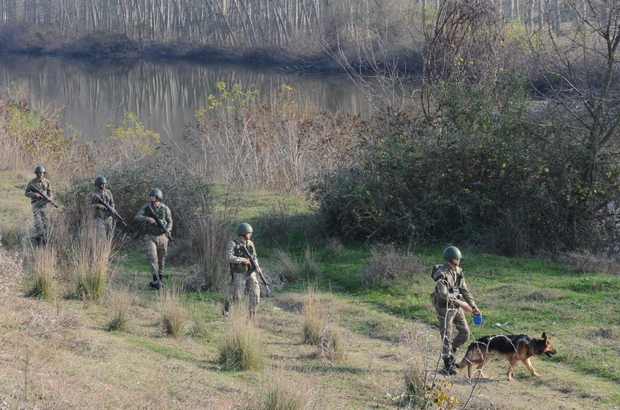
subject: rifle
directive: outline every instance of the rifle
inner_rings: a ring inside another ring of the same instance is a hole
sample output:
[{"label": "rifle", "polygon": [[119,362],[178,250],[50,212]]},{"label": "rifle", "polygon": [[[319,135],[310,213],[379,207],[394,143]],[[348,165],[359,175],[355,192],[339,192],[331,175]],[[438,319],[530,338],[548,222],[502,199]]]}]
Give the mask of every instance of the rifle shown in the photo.
[{"label": "rifle", "polygon": [[114,215],[125,227],[129,226],[127,224],[117,211],[102,198],[97,194],[95,194],[94,197],[97,201],[100,204],[104,206],[107,210],[109,214]]},{"label": "rifle", "polygon": [[236,241],[240,246],[241,251],[246,258],[250,260],[251,268],[247,274],[249,275],[255,271],[256,271],[258,275],[265,287],[269,294],[271,291],[269,287],[266,279],[263,273],[261,268],[260,268],[256,259],[249,251],[245,245],[239,241]]},{"label": "rifle", "polygon": [[42,191],[37,188],[33,185],[29,183],[28,187],[31,191],[35,191],[34,192],[39,194],[46,202],[48,202],[59,210],[60,213],[64,213],[55,202],[55,201]]},{"label": "rifle", "polygon": [[[157,226],[165,232],[163,233],[169,234],[170,232],[165,226],[161,220],[157,215],[151,205],[152,204],[148,204],[145,210],[151,215],[148,215],[152,217],[155,219]],[[167,235],[169,239],[169,240],[173,247],[177,247],[171,235]]]}]

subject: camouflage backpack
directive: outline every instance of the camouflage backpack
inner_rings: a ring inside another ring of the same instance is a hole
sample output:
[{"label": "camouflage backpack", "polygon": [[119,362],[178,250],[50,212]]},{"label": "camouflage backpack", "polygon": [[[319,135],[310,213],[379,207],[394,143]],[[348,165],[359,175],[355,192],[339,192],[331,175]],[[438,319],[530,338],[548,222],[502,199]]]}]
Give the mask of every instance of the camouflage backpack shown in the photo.
[{"label": "camouflage backpack", "polygon": [[436,264],[432,266],[431,274],[431,278],[434,280],[436,280],[435,275],[436,271],[444,265],[441,264]]}]

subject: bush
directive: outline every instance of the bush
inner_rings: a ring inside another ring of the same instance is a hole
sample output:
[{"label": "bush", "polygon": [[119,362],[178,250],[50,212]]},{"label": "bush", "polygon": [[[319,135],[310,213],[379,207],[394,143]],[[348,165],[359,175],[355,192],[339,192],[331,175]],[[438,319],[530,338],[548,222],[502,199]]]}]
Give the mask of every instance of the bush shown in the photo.
[{"label": "bush", "polygon": [[396,252],[393,245],[377,246],[371,249],[371,258],[367,265],[362,268],[362,274],[361,281],[363,285],[392,284],[407,280],[424,272],[426,266],[420,259],[410,253],[404,254],[400,254]]},{"label": "bush", "polygon": [[28,270],[30,271],[32,283],[30,289],[26,292],[26,296],[39,298],[47,300],[51,300],[54,295],[53,279],[55,274],[57,255],[56,249],[52,246],[44,246],[34,248],[28,253],[27,264]]},{"label": "bush", "polygon": [[259,342],[258,330],[255,326],[253,321],[248,320],[247,315],[243,315],[239,309],[236,309],[231,316],[228,325],[223,334],[219,345],[219,362],[225,370],[237,371],[240,370],[257,370],[261,368],[263,364],[263,359]]},{"label": "bush", "polygon": [[187,329],[187,313],[180,300],[178,290],[166,288],[160,294],[160,305],[159,309],[161,313],[161,321],[164,334],[171,337],[178,337],[184,334]]}]

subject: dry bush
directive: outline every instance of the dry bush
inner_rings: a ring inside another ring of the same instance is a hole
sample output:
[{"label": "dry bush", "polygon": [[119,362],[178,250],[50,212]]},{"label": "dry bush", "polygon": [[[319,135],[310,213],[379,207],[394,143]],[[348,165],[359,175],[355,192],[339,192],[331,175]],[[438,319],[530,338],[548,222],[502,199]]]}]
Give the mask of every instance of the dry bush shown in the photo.
[{"label": "dry bush", "polygon": [[192,246],[194,248],[193,253],[199,257],[199,266],[195,274],[189,276],[183,280],[183,290],[190,291],[205,289],[212,290],[222,290],[226,288],[230,279],[228,265],[222,256],[225,252],[225,247],[229,240],[229,232],[227,226],[214,215],[211,215],[199,220],[196,228]]},{"label": "dry bush", "polygon": [[[406,331],[401,334],[402,342],[409,348],[411,355],[406,361],[403,372],[405,392],[401,396],[403,404],[407,403],[411,408],[426,408],[453,409],[461,403],[460,399],[451,393],[452,385],[449,380],[444,380],[437,378],[440,373],[439,369],[442,364],[441,358],[436,348],[433,348],[435,337],[428,331],[413,335]],[[461,407],[466,409],[467,403]],[[474,383],[472,390],[476,388]]]},{"label": "dry bush", "polygon": [[321,341],[321,336],[325,328],[326,320],[325,313],[318,294],[314,286],[310,286],[306,295],[303,305],[302,341],[302,343],[318,346]]},{"label": "dry bush", "polygon": [[188,314],[180,299],[178,290],[173,288],[174,289],[165,288],[163,292],[161,292],[159,310],[161,313],[161,321],[164,334],[171,337],[178,337],[184,334],[188,329]]},{"label": "dry bush", "polygon": [[313,254],[312,249],[307,245],[301,260],[295,261],[290,254],[285,251],[280,249],[276,249],[276,273],[287,282],[295,281],[300,279],[304,279],[310,281],[314,281],[321,275],[321,269]]},{"label": "dry bush", "polygon": [[410,253],[404,254],[400,254],[395,250],[393,245],[378,246],[371,249],[371,259],[366,266],[363,266],[361,282],[365,285],[386,284],[395,283],[411,279],[413,277],[422,273],[426,269],[426,265],[418,258]]},{"label": "dry bush", "polygon": [[321,359],[331,361],[338,362],[344,360],[346,356],[346,353],[340,328],[332,324],[327,324],[320,336],[320,341],[318,346],[319,350],[318,355]]},{"label": "dry bush", "polygon": [[86,300],[98,301],[104,295],[110,274],[109,270],[113,253],[112,238],[107,238],[99,232],[93,223],[92,218],[85,218],[82,223],[78,236],[75,241],[71,244],[70,254],[75,276],[76,288],[77,295]]},{"label": "dry bush", "polygon": [[27,290],[26,295],[32,297],[36,297],[48,300],[52,299],[54,295],[54,288],[53,281],[55,274],[57,254],[56,250],[52,245],[33,248],[28,254],[27,261],[27,269],[30,273],[32,282],[31,287]]},{"label": "dry bush", "polygon": [[3,224],[0,228],[0,244],[6,248],[12,248],[17,245],[22,243],[24,236],[24,231],[22,228],[23,222],[17,222],[7,225]]},{"label": "dry bush", "polygon": [[[208,110],[197,113],[193,139],[189,142],[195,145],[197,173],[211,175],[216,182],[238,186],[283,191],[296,191],[319,172],[334,168],[344,160],[341,153],[346,151],[359,134],[360,118],[342,113],[334,114],[320,113],[313,107],[306,106],[295,90],[288,86],[283,86],[280,92],[271,94],[269,102],[260,101],[255,90],[251,87],[245,91],[239,83],[231,86],[219,81],[216,85],[219,94],[210,96],[211,105]],[[202,161],[206,156],[211,160]]]},{"label": "dry bush", "polygon": [[342,241],[338,238],[331,237],[327,240],[326,245],[326,256],[330,259],[334,259],[338,258],[343,254],[345,249]]},{"label": "dry bush", "polygon": [[259,409],[268,410],[307,410],[317,408],[316,388],[307,380],[298,378],[293,379],[289,376],[283,374],[276,369],[270,369],[267,373],[269,378],[264,385],[266,386],[264,395]]},{"label": "dry bush", "polygon": [[231,371],[248,370],[257,370],[262,368],[264,360],[261,347],[259,343],[259,332],[253,321],[249,320],[249,314],[236,306],[233,306],[233,311],[222,336],[219,342],[219,362],[223,369]]},{"label": "dry bush", "polygon": [[109,306],[112,312],[112,317],[105,328],[109,331],[122,331],[126,329],[128,322],[128,317],[132,302],[132,294],[131,296],[128,286],[110,294],[109,299]]},{"label": "dry bush", "polygon": [[594,254],[588,251],[584,251],[580,252],[571,252],[560,254],[560,261],[566,265],[579,270],[585,273],[600,273],[614,275],[620,275],[620,266],[617,258],[611,257],[604,254]]}]

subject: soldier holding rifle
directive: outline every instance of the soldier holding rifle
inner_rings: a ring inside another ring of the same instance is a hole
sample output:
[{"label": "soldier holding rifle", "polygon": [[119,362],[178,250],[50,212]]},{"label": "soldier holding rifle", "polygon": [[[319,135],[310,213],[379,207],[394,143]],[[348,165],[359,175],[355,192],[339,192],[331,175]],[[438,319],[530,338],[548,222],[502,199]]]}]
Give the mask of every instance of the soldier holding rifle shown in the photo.
[{"label": "soldier holding rifle", "polygon": [[38,245],[46,243],[49,237],[50,221],[48,204],[50,203],[54,206],[58,207],[54,201],[50,182],[45,176],[46,171],[43,166],[39,165],[34,170],[36,177],[30,181],[25,191],[25,196],[31,199],[32,209],[34,217],[34,226],[35,232],[34,239]]},{"label": "soldier holding rifle", "polygon": [[102,202],[108,203],[111,207],[114,207],[114,201],[112,193],[107,187],[107,179],[103,176],[98,176],[94,182],[95,188],[88,193],[86,198],[87,204],[93,211],[94,222],[98,233],[103,237],[108,238],[113,233],[114,227],[112,213]]},{"label": "soldier holding rifle", "polygon": [[167,248],[169,240],[173,244],[171,233],[173,222],[170,209],[162,202],[163,198],[163,194],[160,189],[154,188],[149,193],[150,201],[141,208],[135,216],[135,220],[146,223],[146,233],[144,237],[147,256],[150,264],[153,279],[148,286],[157,289],[161,289],[163,285],[162,281],[163,277],[164,265],[167,254]]},{"label": "soldier holding rifle", "polygon": [[[249,296],[249,311],[251,320],[255,317],[258,307],[260,299],[260,286],[257,279],[258,269],[253,269],[252,256],[256,264],[256,252],[254,244],[251,240],[253,230],[250,224],[246,223],[241,223],[236,230],[237,238],[234,238],[228,243],[226,253],[227,262],[230,264],[232,285],[230,297],[233,303],[238,303],[243,297],[246,290]],[[227,315],[229,310],[228,301],[225,307],[224,314]],[[245,248],[249,255],[244,252],[242,248]]]}]

